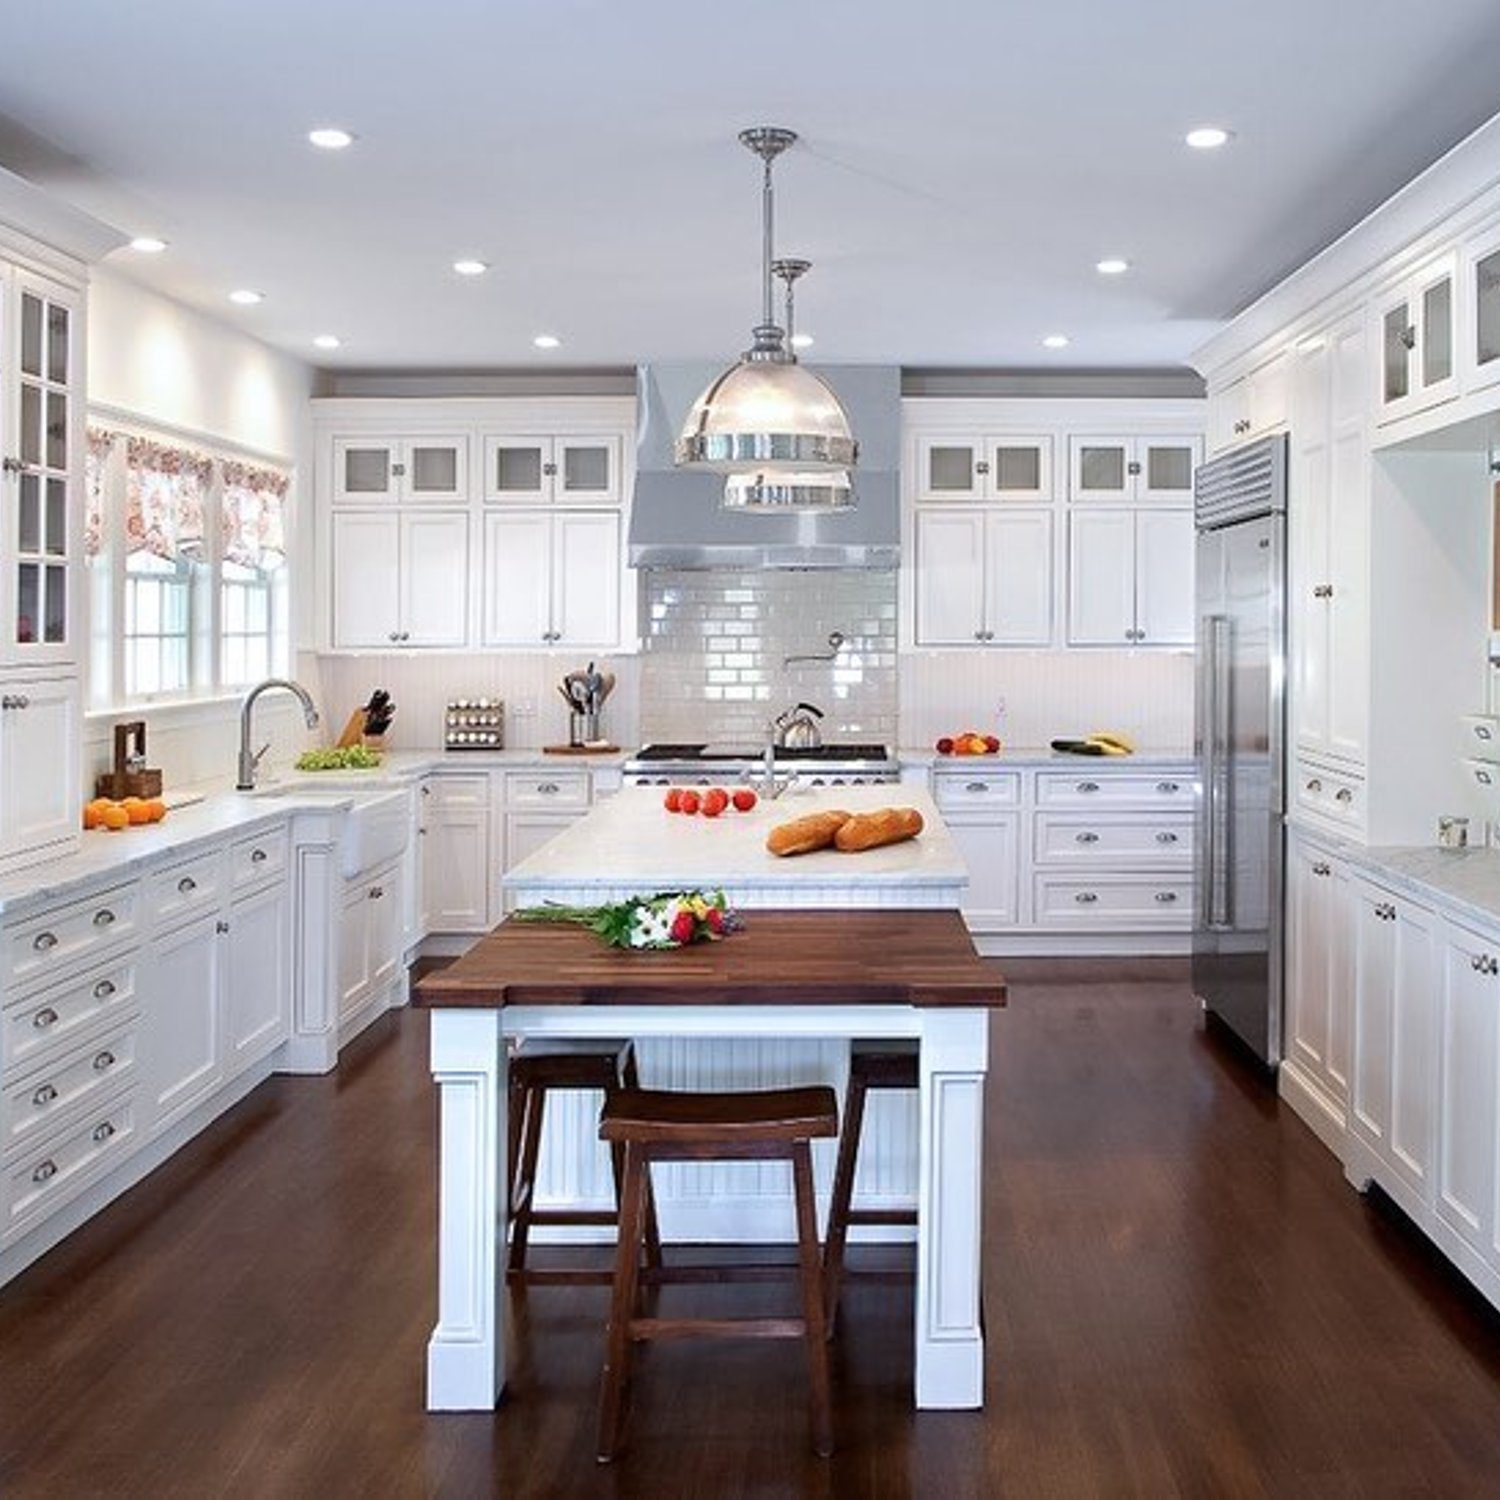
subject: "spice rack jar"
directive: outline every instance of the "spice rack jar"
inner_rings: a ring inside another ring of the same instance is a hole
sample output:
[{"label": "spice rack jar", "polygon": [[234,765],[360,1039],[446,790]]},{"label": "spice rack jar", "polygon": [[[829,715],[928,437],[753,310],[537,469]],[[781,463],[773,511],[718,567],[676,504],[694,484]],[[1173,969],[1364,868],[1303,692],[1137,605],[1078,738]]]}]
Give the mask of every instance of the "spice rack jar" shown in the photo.
[{"label": "spice rack jar", "polygon": [[446,707],[444,722],[444,749],[449,750],[496,750],[504,747],[504,705],[502,700],[486,698],[452,700]]}]

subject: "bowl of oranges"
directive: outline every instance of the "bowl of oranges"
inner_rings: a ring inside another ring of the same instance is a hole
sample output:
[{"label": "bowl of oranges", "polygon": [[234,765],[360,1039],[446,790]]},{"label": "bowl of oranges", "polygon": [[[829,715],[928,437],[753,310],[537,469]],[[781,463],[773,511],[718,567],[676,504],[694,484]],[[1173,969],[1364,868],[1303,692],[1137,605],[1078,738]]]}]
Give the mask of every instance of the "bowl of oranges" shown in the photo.
[{"label": "bowl of oranges", "polygon": [[130,827],[158,823],[166,817],[167,807],[162,798],[143,798],[131,796],[123,799],[95,798],[85,805],[83,813],[83,825],[86,830],[122,831]]}]

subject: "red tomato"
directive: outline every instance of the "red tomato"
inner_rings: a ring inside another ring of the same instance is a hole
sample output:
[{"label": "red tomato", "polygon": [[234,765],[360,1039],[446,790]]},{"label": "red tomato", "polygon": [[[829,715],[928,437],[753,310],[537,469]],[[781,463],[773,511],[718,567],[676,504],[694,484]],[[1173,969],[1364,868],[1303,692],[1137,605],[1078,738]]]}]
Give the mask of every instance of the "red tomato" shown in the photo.
[{"label": "red tomato", "polygon": [[757,804],[757,794],[750,788],[741,788],[734,791],[732,798],[732,802],[735,809],[740,812],[750,812]]},{"label": "red tomato", "polygon": [[704,794],[702,802],[702,814],[709,817],[717,817],[729,806],[729,796],[722,788],[714,787]]},{"label": "red tomato", "polygon": [[689,789],[681,792],[679,800],[679,811],[688,814],[696,814],[699,810],[701,798],[696,791]]},{"label": "red tomato", "polygon": [[954,739],[945,736],[939,739],[936,743],[936,748],[938,753],[946,755],[953,753],[955,748]]},{"label": "red tomato", "polygon": [[991,735],[985,737],[986,753],[998,753],[1001,748],[1001,742],[998,737]]},{"label": "red tomato", "polygon": [[682,791],[677,788],[671,788],[664,796],[664,806],[667,811],[676,813],[680,810]]}]

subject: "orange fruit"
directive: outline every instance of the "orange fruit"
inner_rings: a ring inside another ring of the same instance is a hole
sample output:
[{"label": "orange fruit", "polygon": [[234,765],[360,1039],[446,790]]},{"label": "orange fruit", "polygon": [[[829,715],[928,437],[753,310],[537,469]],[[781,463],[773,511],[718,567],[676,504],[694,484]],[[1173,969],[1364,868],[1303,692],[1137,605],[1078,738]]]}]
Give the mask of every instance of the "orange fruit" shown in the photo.
[{"label": "orange fruit", "polygon": [[125,798],[121,805],[126,813],[131,824],[145,824],[151,821],[150,805],[147,800],[137,797]]},{"label": "orange fruit", "polygon": [[103,799],[94,799],[85,805],[83,811],[83,825],[85,829],[96,829],[102,826],[102,816],[104,808],[107,805]]},{"label": "orange fruit", "polygon": [[149,822],[161,822],[167,814],[167,806],[161,798],[147,799],[145,804],[149,814]]},{"label": "orange fruit", "polygon": [[111,831],[119,831],[129,826],[131,820],[129,812],[120,804],[112,804],[102,809],[101,818],[102,825]]}]

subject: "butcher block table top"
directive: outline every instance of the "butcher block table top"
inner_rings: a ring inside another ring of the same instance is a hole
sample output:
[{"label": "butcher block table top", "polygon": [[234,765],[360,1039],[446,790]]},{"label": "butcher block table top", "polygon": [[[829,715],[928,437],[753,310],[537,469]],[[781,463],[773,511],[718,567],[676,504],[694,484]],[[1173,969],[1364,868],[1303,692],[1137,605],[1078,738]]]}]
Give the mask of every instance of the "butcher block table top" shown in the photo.
[{"label": "butcher block table top", "polygon": [[764,910],[748,912],[744,928],[722,939],[672,950],[626,950],[610,947],[589,930],[569,925],[505,920],[453,964],[422,979],[414,990],[414,1003],[430,1008],[531,1006],[684,1005],[862,1005],[996,1007],[1006,1004],[1005,980],[977,954],[961,915],[954,910]]}]

